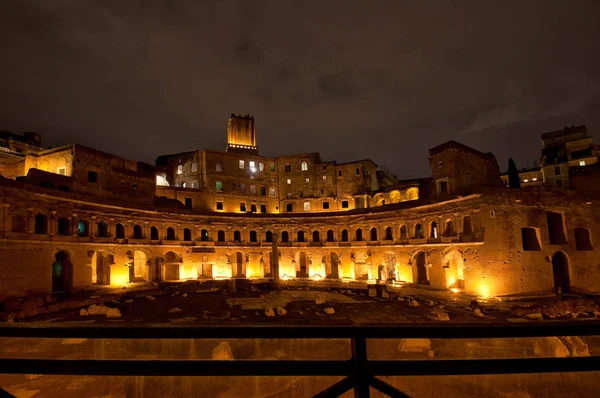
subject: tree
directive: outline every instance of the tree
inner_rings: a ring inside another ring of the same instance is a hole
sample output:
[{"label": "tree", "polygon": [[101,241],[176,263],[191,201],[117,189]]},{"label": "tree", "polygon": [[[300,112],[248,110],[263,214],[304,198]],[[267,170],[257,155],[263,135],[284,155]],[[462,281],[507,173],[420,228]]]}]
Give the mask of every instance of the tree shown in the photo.
[{"label": "tree", "polygon": [[520,183],[520,179],[519,175],[518,170],[514,161],[512,158],[509,158],[508,167],[508,174],[509,188],[519,188],[521,187]]}]

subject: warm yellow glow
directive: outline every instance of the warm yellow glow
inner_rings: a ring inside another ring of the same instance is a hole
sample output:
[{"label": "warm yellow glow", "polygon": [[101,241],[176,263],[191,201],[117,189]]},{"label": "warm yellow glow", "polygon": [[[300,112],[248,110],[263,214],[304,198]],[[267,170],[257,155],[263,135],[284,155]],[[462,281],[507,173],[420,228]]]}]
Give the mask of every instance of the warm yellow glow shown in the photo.
[{"label": "warm yellow glow", "polygon": [[312,276],[311,279],[312,279],[317,281],[322,279],[322,276],[318,274],[316,274]]},{"label": "warm yellow glow", "polygon": [[288,278],[287,274],[285,274],[281,276],[281,279],[285,281],[289,280],[289,276]]},{"label": "warm yellow glow", "polygon": [[122,286],[129,282],[129,273],[125,274],[119,274],[115,275],[114,272],[111,276],[110,284],[113,286]]},{"label": "warm yellow glow", "polygon": [[486,284],[482,283],[481,283],[479,287],[479,296],[482,298],[488,298],[490,295],[489,287]]},{"label": "warm yellow glow", "polygon": [[452,288],[450,289],[453,293],[457,293],[460,292],[460,289],[456,288]]}]

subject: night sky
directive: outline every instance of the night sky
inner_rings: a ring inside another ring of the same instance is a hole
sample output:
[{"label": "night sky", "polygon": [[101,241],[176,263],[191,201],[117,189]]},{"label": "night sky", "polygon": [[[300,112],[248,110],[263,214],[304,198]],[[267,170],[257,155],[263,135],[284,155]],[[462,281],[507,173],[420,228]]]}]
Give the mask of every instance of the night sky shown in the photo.
[{"label": "night sky", "polygon": [[600,0],[490,1],[331,1],[81,0],[4,0],[0,2],[0,130],[41,132],[44,145],[58,146],[75,142],[126,157],[153,163],[157,155],[205,148],[225,150],[227,120],[231,113],[255,115],[260,155],[271,156],[319,151],[324,160],[348,161],[369,158],[404,178],[429,176],[427,149],[452,139],[495,154],[503,171],[511,155],[520,169],[540,159],[540,134],[569,125],[585,124],[597,140],[600,136]]}]

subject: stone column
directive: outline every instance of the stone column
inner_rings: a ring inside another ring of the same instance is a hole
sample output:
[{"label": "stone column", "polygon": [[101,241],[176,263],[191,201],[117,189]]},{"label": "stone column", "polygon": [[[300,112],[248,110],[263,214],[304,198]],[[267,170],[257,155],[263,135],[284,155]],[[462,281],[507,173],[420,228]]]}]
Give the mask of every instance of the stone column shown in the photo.
[{"label": "stone column", "polygon": [[31,234],[35,232],[35,216],[34,209],[32,208],[28,208],[27,222],[26,231]]},{"label": "stone column", "polygon": [[72,233],[70,234],[74,237],[77,237],[78,235],[78,214],[72,214],[71,221],[71,226],[72,224],[71,231]]},{"label": "stone column", "polygon": [[276,290],[280,288],[279,261],[278,244],[278,234],[273,232],[271,250],[272,248],[271,270],[273,277],[273,286]]},{"label": "stone column", "polygon": [[57,216],[56,218],[57,211],[52,210],[51,213],[49,220],[48,227],[48,234],[51,236],[55,235],[57,231]]}]

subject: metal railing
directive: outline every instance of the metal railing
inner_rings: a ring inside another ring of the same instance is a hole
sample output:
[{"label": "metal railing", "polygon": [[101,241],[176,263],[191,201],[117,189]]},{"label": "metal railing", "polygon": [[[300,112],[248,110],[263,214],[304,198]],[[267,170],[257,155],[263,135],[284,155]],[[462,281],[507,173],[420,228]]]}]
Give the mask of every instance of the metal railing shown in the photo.
[{"label": "metal railing", "polygon": [[351,344],[351,358],[346,360],[113,360],[30,359],[0,358],[0,374],[33,374],[111,376],[346,376],[341,380],[315,396],[319,397],[336,397],[354,388],[355,397],[369,397],[370,386],[391,397],[405,397],[409,396],[375,376],[417,376],[511,374],[600,371],[600,357],[480,359],[434,360],[369,360],[367,353],[367,339],[383,339],[427,338],[446,339],[511,338],[565,336],[600,336],[600,322],[573,323],[550,322],[545,323],[511,324],[377,325],[365,326],[324,326],[282,325],[231,326],[157,325],[111,326],[84,325],[75,327],[59,324],[21,323],[0,325],[0,337],[39,338],[143,339],[348,339]]}]

